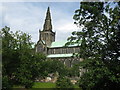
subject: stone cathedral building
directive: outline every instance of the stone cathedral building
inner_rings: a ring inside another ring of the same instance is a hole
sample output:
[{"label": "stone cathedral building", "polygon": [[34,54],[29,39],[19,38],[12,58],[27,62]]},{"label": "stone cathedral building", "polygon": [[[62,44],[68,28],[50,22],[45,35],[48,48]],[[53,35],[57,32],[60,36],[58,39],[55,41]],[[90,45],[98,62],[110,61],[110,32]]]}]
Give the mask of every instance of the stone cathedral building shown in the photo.
[{"label": "stone cathedral building", "polygon": [[52,22],[51,17],[50,8],[48,7],[45,20],[44,24],[43,29],[41,32],[39,29],[39,39],[36,45],[35,50],[35,51],[39,53],[39,52],[44,53],[47,57],[48,58],[53,59],[54,61],[54,59],[62,61],[64,64],[70,67],[75,63],[79,63],[77,62],[81,61],[81,59],[76,57],[73,57],[73,53],[78,53],[80,49],[79,46],[80,45],[70,45],[67,47],[65,47],[65,45],[66,41],[61,41],[57,42],[55,41],[55,37],[56,33],[52,31],[52,25],[51,20]]}]

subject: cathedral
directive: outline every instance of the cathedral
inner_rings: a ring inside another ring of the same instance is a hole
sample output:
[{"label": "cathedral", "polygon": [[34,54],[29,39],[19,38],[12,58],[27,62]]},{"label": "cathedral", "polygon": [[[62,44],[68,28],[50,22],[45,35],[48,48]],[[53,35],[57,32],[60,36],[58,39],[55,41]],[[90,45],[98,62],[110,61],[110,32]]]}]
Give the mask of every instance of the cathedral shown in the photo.
[{"label": "cathedral", "polygon": [[62,41],[56,42],[55,39],[56,32],[53,32],[52,29],[52,22],[51,17],[50,8],[48,7],[45,20],[44,24],[43,29],[41,32],[39,29],[39,39],[35,47],[35,52],[40,53],[44,53],[47,57],[48,59],[57,60],[61,61],[62,62],[69,67],[72,67],[73,64],[77,63],[82,60],[82,59],[75,57],[73,57],[73,53],[78,53],[80,49],[80,46],[78,44],[70,45],[66,47],[65,44],[68,42],[66,41]]}]

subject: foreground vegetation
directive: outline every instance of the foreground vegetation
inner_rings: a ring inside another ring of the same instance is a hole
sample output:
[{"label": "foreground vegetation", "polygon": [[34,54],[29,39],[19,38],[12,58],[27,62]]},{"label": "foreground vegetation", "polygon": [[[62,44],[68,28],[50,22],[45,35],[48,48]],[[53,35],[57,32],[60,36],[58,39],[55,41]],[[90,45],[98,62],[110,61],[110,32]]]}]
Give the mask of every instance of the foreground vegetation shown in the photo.
[{"label": "foreground vegetation", "polygon": [[[1,30],[2,42],[2,56],[3,60],[2,67],[2,75],[3,73],[2,82],[3,90],[8,89],[13,87],[13,85],[21,86],[26,88],[39,87],[44,87],[44,85],[46,89],[48,87],[65,88],[74,88],[74,85],[70,82],[69,77],[74,77],[79,76],[80,70],[82,69],[87,72],[83,72],[81,77],[79,79],[79,83],[78,81],[79,87],[80,87],[84,90],[108,90],[115,89],[119,90],[120,88],[120,15],[119,17],[120,9],[120,2],[114,2],[116,3],[108,2],[109,3],[101,2],[82,2],[80,3],[80,7],[79,9],[75,11],[74,20],[75,18],[75,23],[79,26],[83,26],[82,30],[75,32],[73,32],[71,37],[69,38],[68,39],[68,43],[65,45],[72,44],[77,43],[77,44],[81,41],[79,53],[75,56],[81,58],[84,60],[76,65],[75,65],[71,68],[66,67],[64,64],[56,60],[54,61],[50,60],[46,60],[46,59],[45,55],[36,53],[34,52],[34,48],[32,48],[33,44],[31,40],[31,38],[28,34],[18,31],[14,33],[7,26]],[[45,83],[35,83],[33,82],[38,78],[43,78],[47,77],[50,73],[55,73],[57,72],[59,73],[59,77],[56,83],[57,84]],[[115,6],[110,6],[113,5]]]},{"label": "foreground vegetation", "polygon": [[78,42],[81,41],[80,51],[78,55],[76,56],[83,58],[84,61],[79,65],[81,69],[82,68],[87,71],[81,76],[81,77],[79,81],[79,86],[83,88],[81,89],[88,90],[107,90],[116,89],[116,90],[120,89],[120,1],[118,2],[81,2],[80,4],[80,8],[75,11],[74,20],[75,20],[75,24],[81,28],[81,30],[79,31],[75,31],[73,32],[71,37],[67,39],[69,40],[68,44],[80,43]]},{"label": "foreground vegetation", "polygon": [[[35,51],[32,47],[33,44],[31,40],[30,35],[27,34],[20,31],[18,31],[14,33],[11,31],[9,27],[5,26],[6,27],[1,30],[2,40],[3,47],[2,48],[2,55],[3,61],[2,65],[3,77],[2,83],[3,89],[8,89],[13,87],[13,85],[24,86],[22,87],[28,88],[32,88],[33,84],[34,86],[34,81],[38,78],[44,79],[46,77],[51,73],[55,74],[57,72],[59,75],[59,77],[63,77],[67,76],[68,77],[78,75],[79,72],[74,72],[79,70],[75,67],[71,68],[66,67],[63,63],[57,60],[47,60],[45,55],[39,53],[35,53]],[[63,82],[62,84],[64,84]]]}]

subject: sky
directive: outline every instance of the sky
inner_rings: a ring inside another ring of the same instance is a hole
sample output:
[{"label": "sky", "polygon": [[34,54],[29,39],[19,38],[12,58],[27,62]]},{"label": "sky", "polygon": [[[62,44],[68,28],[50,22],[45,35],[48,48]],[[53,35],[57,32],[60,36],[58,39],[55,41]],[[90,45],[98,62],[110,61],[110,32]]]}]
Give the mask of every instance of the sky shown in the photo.
[{"label": "sky", "polygon": [[78,2],[2,2],[4,3],[0,3],[0,14],[0,18],[2,21],[2,27],[1,25],[0,29],[4,27],[5,26],[9,26],[13,32],[17,31],[19,30],[29,34],[32,36],[32,41],[36,43],[38,41],[39,37],[39,29],[42,30],[43,30],[43,25],[45,20],[46,14],[46,12],[49,5],[52,19],[52,23],[53,31],[56,32],[56,41],[60,41],[67,40],[67,39],[71,34],[74,31],[80,30],[79,29],[74,23],[73,17],[75,10],[79,9],[79,7],[80,3]]}]

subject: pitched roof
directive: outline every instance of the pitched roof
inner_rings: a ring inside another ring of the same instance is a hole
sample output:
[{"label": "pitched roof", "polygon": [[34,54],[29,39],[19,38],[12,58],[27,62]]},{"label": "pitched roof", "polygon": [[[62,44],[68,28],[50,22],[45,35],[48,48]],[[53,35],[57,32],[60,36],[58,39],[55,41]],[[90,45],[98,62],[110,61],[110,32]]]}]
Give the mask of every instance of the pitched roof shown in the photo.
[{"label": "pitched roof", "polygon": [[[67,42],[68,41],[59,41],[55,42],[52,42],[51,46],[48,48],[60,47],[64,47]],[[80,46],[78,45],[80,44],[75,44],[71,45],[68,45],[68,47]]]}]

